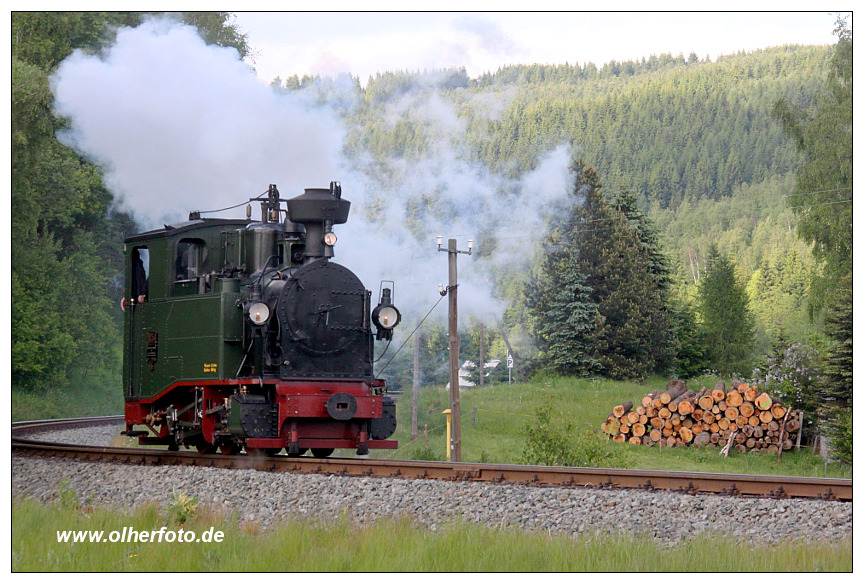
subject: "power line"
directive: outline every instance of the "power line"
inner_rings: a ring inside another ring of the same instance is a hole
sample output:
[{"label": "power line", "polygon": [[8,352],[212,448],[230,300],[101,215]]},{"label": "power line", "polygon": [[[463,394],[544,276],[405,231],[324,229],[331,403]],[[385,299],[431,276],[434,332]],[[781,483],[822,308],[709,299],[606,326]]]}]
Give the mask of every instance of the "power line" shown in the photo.
[{"label": "power line", "polygon": [[384,366],[377,374],[376,376],[382,375],[389,365],[404,347],[407,342],[411,339],[414,334],[428,317],[431,313],[438,305],[442,301],[445,296],[441,294],[441,296],[432,307],[421,320],[414,329],[408,336],[399,348],[390,359]]},{"label": "power line", "polygon": [[822,206],[838,204],[845,203],[854,201],[851,198],[846,200],[829,202],[813,204],[808,205],[804,205],[789,207],[790,209],[803,208]]}]

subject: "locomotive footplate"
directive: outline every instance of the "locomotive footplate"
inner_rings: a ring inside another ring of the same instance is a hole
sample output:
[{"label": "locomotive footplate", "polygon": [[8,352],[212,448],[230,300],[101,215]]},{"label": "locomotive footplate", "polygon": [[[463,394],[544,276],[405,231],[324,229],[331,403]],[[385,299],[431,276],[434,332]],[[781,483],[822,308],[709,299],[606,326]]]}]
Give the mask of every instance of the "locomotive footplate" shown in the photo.
[{"label": "locomotive footplate", "polygon": [[384,410],[382,396],[372,395],[367,385],[347,382],[338,382],[330,385],[317,384],[313,387],[299,383],[281,383],[277,385],[276,400],[280,409],[280,420],[287,418],[324,418],[341,421],[381,418]]},{"label": "locomotive footplate", "polygon": [[[326,448],[347,449],[356,450],[358,447],[358,442],[353,439],[305,439],[301,438],[297,443],[301,449],[308,448]],[[256,439],[250,438],[245,441],[249,447],[258,449],[271,448],[280,448],[287,447],[285,442],[280,439]],[[392,440],[376,440],[372,439],[366,443],[369,449],[394,449],[398,448],[398,441]]]}]

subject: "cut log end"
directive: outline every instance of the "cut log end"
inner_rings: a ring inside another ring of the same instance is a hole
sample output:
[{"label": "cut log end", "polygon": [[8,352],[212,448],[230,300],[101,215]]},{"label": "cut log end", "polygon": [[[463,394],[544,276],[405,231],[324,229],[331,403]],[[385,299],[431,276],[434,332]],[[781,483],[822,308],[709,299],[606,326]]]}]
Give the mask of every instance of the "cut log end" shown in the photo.
[{"label": "cut log end", "polygon": [[618,418],[622,417],[632,409],[633,405],[632,401],[624,402],[624,403],[613,408],[613,414]]},{"label": "cut log end", "polygon": [[782,405],[779,400],[746,383],[733,381],[728,391],[724,382],[718,382],[712,391],[704,387],[698,392],[688,389],[682,380],[671,380],[665,390],[649,393],[635,403],[630,401],[617,405],[599,427],[614,441],[646,446],[685,447],[689,445],[724,445],[726,454],[733,447],[740,452],[780,452],[794,447],[795,433],[800,431],[801,424],[798,413]]}]

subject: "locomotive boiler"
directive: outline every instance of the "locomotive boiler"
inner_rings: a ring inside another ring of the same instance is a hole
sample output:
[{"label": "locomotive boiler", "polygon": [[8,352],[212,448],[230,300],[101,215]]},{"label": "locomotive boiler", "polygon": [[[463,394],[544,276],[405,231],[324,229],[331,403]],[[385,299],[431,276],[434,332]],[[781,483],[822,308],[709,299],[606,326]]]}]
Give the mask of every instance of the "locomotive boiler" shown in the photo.
[{"label": "locomotive boiler", "polygon": [[341,197],[341,186],[335,182],[325,189],[310,189],[289,200],[281,199],[275,184],[260,198],[261,220],[251,220],[251,205],[247,207],[247,220],[204,218],[192,211],[187,221],[126,238],[124,248],[126,259],[124,372],[126,435],[138,437],[140,443],[195,448],[201,452],[278,454],[284,448],[288,455],[329,456],[336,449],[350,449],[363,456],[371,449],[396,448],[397,442],[388,439],[396,429],[395,402],[386,393],[386,382],[373,376],[374,340],[389,340],[401,316],[392,302],[392,288],[381,287],[374,307],[371,293],[353,272],[331,260],[337,239],[332,227],[347,222],[351,203]]}]

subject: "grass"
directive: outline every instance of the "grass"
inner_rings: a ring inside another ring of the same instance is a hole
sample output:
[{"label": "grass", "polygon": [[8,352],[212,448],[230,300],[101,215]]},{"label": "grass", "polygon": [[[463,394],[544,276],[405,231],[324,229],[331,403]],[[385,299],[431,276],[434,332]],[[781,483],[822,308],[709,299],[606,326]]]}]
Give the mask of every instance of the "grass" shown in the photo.
[{"label": "grass", "polygon": [[14,500],[12,510],[12,570],[16,572],[75,571],[159,572],[170,571],[304,571],[409,572],[432,571],[461,572],[581,572],[655,572],[660,565],[664,572],[852,571],[852,540],[837,542],[790,541],[775,545],[755,545],[721,537],[701,537],[667,547],[649,538],[597,535],[575,539],[543,533],[527,533],[511,528],[494,528],[454,520],[434,533],[406,519],[384,518],[370,525],[358,526],[342,517],[328,522],[288,521],[265,533],[254,525],[239,526],[236,517],[225,517],[202,510],[183,527],[198,534],[214,528],[225,533],[221,543],[57,543],[56,531],[70,530],[122,531],[125,526],[139,531],[157,530],[167,523],[175,531],[179,526],[170,514],[151,504],[131,511],[57,504],[46,506],[30,500]]},{"label": "grass", "polygon": [[[511,464],[521,462],[526,424],[531,424],[541,404],[551,403],[553,421],[559,424],[572,423],[574,434],[599,433],[600,425],[614,406],[628,400],[636,402],[645,394],[665,387],[668,379],[655,377],[643,383],[574,378],[550,377],[525,383],[499,384],[464,391],[461,396],[462,426],[462,461]],[[602,448],[610,453],[610,460],[625,461],[614,465],[640,469],[851,478],[851,466],[832,463],[826,467],[823,460],[806,449],[785,452],[780,463],[772,454],[732,452],[726,459],[713,447],[663,448],[636,446],[603,441]],[[423,388],[420,395],[418,413],[419,436],[411,441],[411,390],[402,394],[397,403],[398,428],[393,438],[399,441],[401,447],[395,451],[373,451],[371,456],[378,458],[433,460],[446,460],[445,416],[442,412],[449,407],[449,393],[442,388]],[[109,395],[98,394],[80,388],[41,394],[12,391],[13,420],[102,415],[122,412],[122,397],[119,389]],[[687,382],[691,388],[712,387],[718,379],[708,377]],[[337,450],[335,456],[354,457],[352,450]]]},{"label": "grass", "polygon": [[[525,383],[503,384],[463,391],[461,395],[462,460],[468,462],[519,463],[525,437],[525,426],[534,420],[538,406],[544,403],[552,403],[553,422],[572,424],[574,434],[600,433],[599,428],[614,406],[628,400],[636,402],[647,393],[664,388],[668,379],[652,378],[643,383],[556,377],[550,377]],[[851,478],[851,467],[831,463],[826,469],[823,459],[803,448],[799,451],[785,451],[779,463],[775,454],[731,452],[727,459],[719,456],[717,447],[659,448],[608,442],[606,448],[626,452],[627,467],[640,469],[801,476],[824,476]],[[449,393],[440,388],[423,388],[418,399],[418,438],[411,441],[411,390],[401,394],[397,404],[398,429],[394,437],[401,443],[397,451],[377,451],[375,457],[445,460],[446,456],[446,417],[442,412],[449,407]],[[712,377],[688,382],[689,387],[713,386],[718,379]],[[424,436],[424,425],[428,431],[428,440]]]},{"label": "grass", "polygon": [[123,414],[123,396],[119,378],[106,375],[95,377],[87,382],[78,380],[63,387],[54,387],[44,390],[24,390],[13,388],[11,395],[11,409],[13,421],[52,419]]}]

